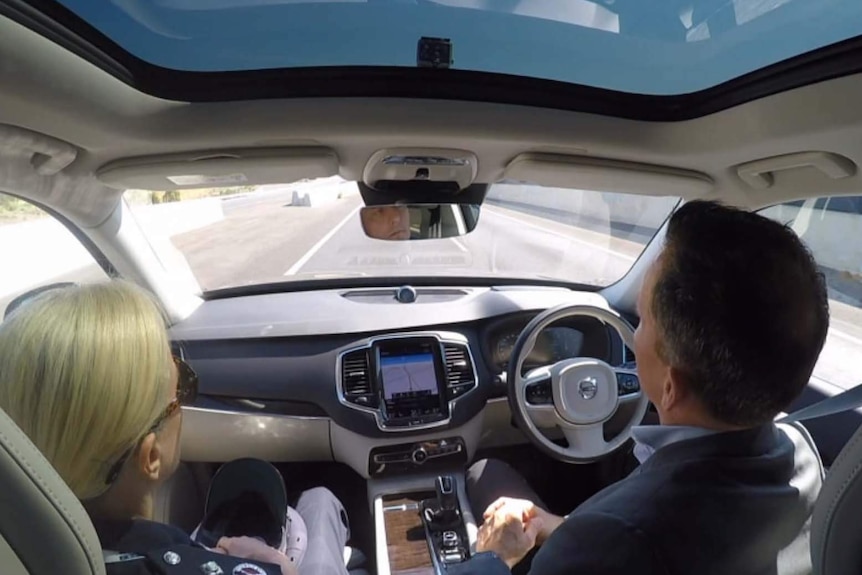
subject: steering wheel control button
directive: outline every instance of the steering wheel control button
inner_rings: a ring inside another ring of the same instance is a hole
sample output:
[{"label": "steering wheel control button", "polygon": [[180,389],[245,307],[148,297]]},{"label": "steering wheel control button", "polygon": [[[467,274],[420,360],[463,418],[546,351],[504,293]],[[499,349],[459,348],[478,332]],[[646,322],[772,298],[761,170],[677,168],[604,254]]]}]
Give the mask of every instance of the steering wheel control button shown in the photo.
[{"label": "steering wheel control button", "polygon": [[528,403],[536,405],[548,405],[553,402],[551,386],[551,381],[544,381],[531,384],[526,388],[526,399]]},{"label": "steering wheel control button", "polygon": [[640,388],[638,376],[634,374],[624,373],[617,373],[616,376],[619,395],[624,395],[636,393],[640,391]]}]

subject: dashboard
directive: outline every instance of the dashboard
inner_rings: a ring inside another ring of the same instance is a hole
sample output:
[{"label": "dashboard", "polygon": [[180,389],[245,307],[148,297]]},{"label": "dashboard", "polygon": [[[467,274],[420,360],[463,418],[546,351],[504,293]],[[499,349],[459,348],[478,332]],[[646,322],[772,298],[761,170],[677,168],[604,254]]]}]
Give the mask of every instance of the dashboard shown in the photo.
[{"label": "dashboard", "polygon": [[[534,368],[549,365],[565,359],[582,356],[594,357],[609,361],[613,360],[610,339],[613,335],[602,322],[591,318],[578,317],[556,323],[544,329],[539,335],[533,348],[524,362],[523,371],[526,372]],[[516,315],[496,321],[484,332],[482,343],[486,361],[491,368],[499,372],[506,371],[516,342],[522,331],[536,313]]]},{"label": "dashboard", "polygon": [[[418,288],[414,303],[397,302],[394,288],[331,290],[254,295],[205,301],[190,317],[171,328],[171,340],[199,375],[199,396],[195,405],[184,409],[187,417],[183,432],[183,458],[190,461],[223,461],[235,456],[255,456],[274,461],[341,460],[367,476],[377,468],[370,462],[387,460],[388,469],[419,452],[421,457],[468,457],[491,436],[517,439],[518,431],[510,426],[504,374],[519,333],[538,313],[561,304],[608,306],[600,294],[557,288],[514,286],[495,288]],[[593,318],[575,317],[550,325],[540,335],[523,368],[530,369],[570,357],[591,356],[617,366],[624,362],[624,345],[613,329]]]}]

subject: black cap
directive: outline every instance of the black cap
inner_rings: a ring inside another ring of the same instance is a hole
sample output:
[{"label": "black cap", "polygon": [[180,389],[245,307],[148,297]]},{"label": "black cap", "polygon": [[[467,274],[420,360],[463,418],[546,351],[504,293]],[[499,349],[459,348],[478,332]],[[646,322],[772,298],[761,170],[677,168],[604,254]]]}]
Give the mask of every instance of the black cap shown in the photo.
[{"label": "black cap", "polygon": [[204,520],[197,541],[212,546],[222,537],[248,536],[261,538],[270,546],[278,548],[281,543],[288,504],[285,485],[282,476],[272,464],[259,459],[246,458],[224,463],[212,479],[207,497]]}]

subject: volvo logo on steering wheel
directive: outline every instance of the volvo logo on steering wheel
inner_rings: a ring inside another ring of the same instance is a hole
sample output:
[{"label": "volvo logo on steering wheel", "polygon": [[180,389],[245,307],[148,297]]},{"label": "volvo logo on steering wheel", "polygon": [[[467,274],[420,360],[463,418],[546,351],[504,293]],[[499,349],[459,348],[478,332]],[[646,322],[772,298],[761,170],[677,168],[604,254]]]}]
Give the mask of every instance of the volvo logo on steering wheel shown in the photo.
[{"label": "volvo logo on steering wheel", "polygon": [[586,400],[592,399],[597,393],[599,387],[595,378],[590,377],[581,380],[578,384],[578,391],[581,397]]}]

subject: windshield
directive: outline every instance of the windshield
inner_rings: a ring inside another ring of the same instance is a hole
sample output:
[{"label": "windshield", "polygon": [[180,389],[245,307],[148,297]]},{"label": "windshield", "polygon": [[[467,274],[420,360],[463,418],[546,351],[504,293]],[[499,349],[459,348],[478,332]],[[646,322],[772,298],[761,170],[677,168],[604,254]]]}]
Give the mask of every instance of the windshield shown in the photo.
[{"label": "windshield", "polygon": [[518,184],[495,184],[490,186],[474,231],[458,237],[397,242],[368,238],[358,215],[363,204],[357,185],[334,177],[297,184],[172,192],[126,191],[125,198],[166,267],[174,266],[180,257],[189,265],[202,291],[258,284],[302,280],[392,277],[485,277],[515,279],[540,279],[605,287],[625,274],[677,203],[679,199],[551,188]]},{"label": "windshield", "polygon": [[[417,43],[422,36],[451,40],[453,69],[546,79],[640,94],[673,95],[703,90],[789,58],[859,35],[862,30],[862,3],[857,0],[691,0],[347,0],[61,0],[61,4],[109,39],[122,51],[157,66],[181,71],[208,72],[342,66],[417,66]],[[94,45],[105,45],[105,39],[80,26]]]}]

